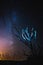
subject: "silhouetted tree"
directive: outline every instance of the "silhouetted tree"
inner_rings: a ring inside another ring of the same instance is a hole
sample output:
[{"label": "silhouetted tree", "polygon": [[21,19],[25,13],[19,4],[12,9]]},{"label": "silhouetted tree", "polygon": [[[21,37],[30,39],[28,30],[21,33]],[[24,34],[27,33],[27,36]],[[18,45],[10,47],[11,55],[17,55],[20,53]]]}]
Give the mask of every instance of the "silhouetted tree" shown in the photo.
[{"label": "silhouetted tree", "polygon": [[[33,42],[26,39],[27,40],[23,40],[22,35],[14,22],[10,17],[11,21],[11,25],[12,23],[11,28],[11,29],[13,40],[14,42],[14,37],[16,36],[17,37],[19,41],[23,42],[24,44],[25,45],[31,49],[32,55],[32,56],[36,56],[40,55],[40,47],[39,43],[35,42],[35,44],[38,45],[34,47],[34,46]],[[25,53],[24,51],[24,55],[29,56],[25,54]],[[26,32],[25,35],[27,36]],[[34,37],[33,40],[34,42]],[[16,30],[16,34],[15,32]],[[26,37],[25,36],[25,38],[26,38]],[[37,43],[38,44],[36,44],[36,43]],[[36,47],[36,48],[35,49],[35,47]]]}]

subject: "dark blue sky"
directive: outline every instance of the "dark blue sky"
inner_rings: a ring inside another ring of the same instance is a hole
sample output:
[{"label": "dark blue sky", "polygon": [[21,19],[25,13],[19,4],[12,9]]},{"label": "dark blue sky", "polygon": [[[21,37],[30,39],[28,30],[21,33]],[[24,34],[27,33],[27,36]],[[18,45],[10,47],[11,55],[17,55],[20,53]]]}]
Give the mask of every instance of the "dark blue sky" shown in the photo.
[{"label": "dark blue sky", "polygon": [[[42,27],[43,27],[43,6],[42,3],[33,3],[29,1],[28,3],[27,1],[24,1],[23,2],[21,1],[21,2],[20,1],[13,1],[13,0],[10,1],[8,2],[8,1],[3,2],[2,1],[0,2],[0,18],[3,17],[7,15],[9,16],[8,14],[10,14],[11,15],[12,10],[13,12],[16,12],[14,13],[15,14],[16,21],[21,27],[23,27],[29,24],[31,25],[31,24],[34,26],[38,29],[38,33],[40,31],[40,34],[42,33]],[[5,23],[4,21],[3,23]],[[16,13],[16,14],[15,13]],[[13,17],[13,16],[12,16]],[[5,26],[5,25],[4,26]],[[41,35],[40,36],[41,36]]]},{"label": "dark blue sky", "polygon": [[[42,47],[43,46],[43,41],[42,40],[43,39],[43,29],[42,29],[43,28],[43,10],[42,10],[43,8],[42,8],[42,5],[40,4],[38,5],[38,3],[32,3],[31,2],[29,3],[29,2],[25,2],[25,1],[24,2],[16,1],[16,2],[11,1],[7,3],[7,1],[6,2],[0,2],[1,4],[0,4],[0,34],[4,35],[3,34],[7,36],[10,36],[11,33],[11,21],[13,21],[14,22],[14,24],[17,24],[15,25],[18,28],[18,30],[20,30],[21,31],[21,28],[27,27],[29,24],[30,26],[32,25],[33,26],[37,29],[38,33],[39,36],[38,36],[38,40],[37,39],[38,43],[40,43]],[[22,27],[20,28],[20,27]],[[1,32],[2,31],[2,32]],[[3,32],[4,31],[4,32]],[[18,45],[19,46],[19,45]]]}]

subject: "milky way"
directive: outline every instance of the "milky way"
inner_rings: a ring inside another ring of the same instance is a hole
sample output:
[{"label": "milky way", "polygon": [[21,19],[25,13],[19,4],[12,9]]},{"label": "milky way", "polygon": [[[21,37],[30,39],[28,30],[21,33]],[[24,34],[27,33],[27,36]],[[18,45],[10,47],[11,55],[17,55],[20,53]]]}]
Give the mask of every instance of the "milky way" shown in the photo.
[{"label": "milky way", "polygon": [[[13,55],[15,54],[19,56],[20,55],[24,56],[24,49],[25,51],[28,54],[30,53],[30,49],[24,45],[24,43],[18,40],[18,38],[15,35],[13,40],[13,36],[12,36],[13,34],[12,34],[12,24],[11,21],[13,21],[13,23],[18,25],[15,25],[17,27],[19,25],[18,22],[16,21],[16,18],[14,14],[12,16],[11,18],[12,18],[12,20],[10,20],[10,17],[8,17],[8,15],[5,16],[0,19],[0,24],[1,26],[0,26],[0,52],[7,52],[7,53],[10,53],[10,56],[12,53]],[[18,31],[21,33],[21,30]],[[16,31],[13,31],[18,34]],[[5,23],[3,23],[5,21]],[[4,18],[4,21],[3,18]],[[14,12],[13,12],[14,13]],[[16,22],[15,21],[16,21]],[[17,23],[16,23],[17,22]]]}]

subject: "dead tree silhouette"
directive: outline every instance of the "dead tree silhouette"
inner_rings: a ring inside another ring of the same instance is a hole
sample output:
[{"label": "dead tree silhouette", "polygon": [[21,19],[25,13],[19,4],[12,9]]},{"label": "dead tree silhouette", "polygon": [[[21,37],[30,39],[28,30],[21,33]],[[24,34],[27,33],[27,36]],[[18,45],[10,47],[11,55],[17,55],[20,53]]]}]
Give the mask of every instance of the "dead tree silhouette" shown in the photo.
[{"label": "dead tree silhouette", "polygon": [[[10,16],[11,24],[11,29],[13,40],[14,42],[14,36],[16,36],[17,37],[19,41],[23,42],[24,44],[25,45],[31,49],[32,55],[30,56],[36,56],[40,55],[40,47],[39,43],[35,42],[37,43],[37,48],[34,47],[32,41],[28,42],[27,40],[24,41],[21,36],[21,34],[18,28],[14,22],[13,21],[11,17]],[[13,31],[16,30],[17,34]],[[25,50],[24,52],[24,55],[29,56],[25,54]],[[14,46],[14,45],[13,44],[13,46]]]}]

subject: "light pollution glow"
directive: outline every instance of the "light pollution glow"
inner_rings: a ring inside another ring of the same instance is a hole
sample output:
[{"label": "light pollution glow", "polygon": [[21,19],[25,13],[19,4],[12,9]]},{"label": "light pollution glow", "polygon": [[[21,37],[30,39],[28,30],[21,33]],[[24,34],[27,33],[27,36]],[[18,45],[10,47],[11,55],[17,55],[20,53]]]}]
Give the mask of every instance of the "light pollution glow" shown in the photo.
[{"label": "light pollution glow", "polygon": [[[16,58],[18,58],[16,60],[22,58],[22,59],[26,59],[26,57],[24,56],[24,49],[26,51],[27,54],[30,54],[30,49],[25,46],[23,43],[20,41],[16,37],[14,37],[14,45],[12,47],[13,41],[12,41],[12,34],[11,34],[11,23],[10,24],[8,19],[5,20],[7,22],[6,24],[7,24],[6,27],[3,30],[2,28],[0,29],[0,53],[2,53],[2,54],[5,53],[6,54],[6,53],[10,53],[10,56],[12,54],[14,55],[14,52],[16,54]],[[1,24],[1,22],[0,23]],[[11,59],[9,58],[9,59]],[[3,27],[3,26],[2,27]],[[11,56],[12,57],[12,56]],[[22,57],[23,57],[23,58]]]},{"label": "light pollution glow", "polygon": [[[11,41],[5,38],[0,38],[0,51],[2,51],[7,50],[9,46]],[[9,43],[9,44],[8,45],[8,43]]]}]

